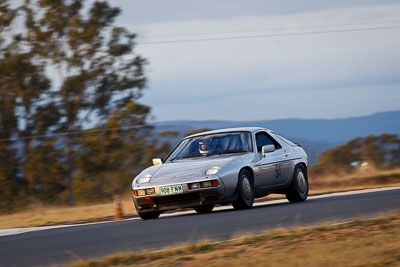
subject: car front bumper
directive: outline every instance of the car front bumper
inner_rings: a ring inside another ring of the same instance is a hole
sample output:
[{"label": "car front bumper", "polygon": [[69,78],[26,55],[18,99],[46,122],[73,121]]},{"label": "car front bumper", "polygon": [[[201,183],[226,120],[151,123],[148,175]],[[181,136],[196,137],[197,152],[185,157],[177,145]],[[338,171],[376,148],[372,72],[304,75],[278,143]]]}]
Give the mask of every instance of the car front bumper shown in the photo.
[{"label": "car front bumper", "polygon": [[183,188],[183,192],[181,193],[166,195],[160,195],[160,187],[154,187],[157,193],[153,195],[139,196],[132,195],[134,202],[137,211],[142,213],[146,212],[159,211],[163,211],[176,209],[183,208],[189,208],[203,205],[216,204],[220,203],[223,197],[224,193],[224,189],[223,185],[219,179],[219,185],[215,187],[204,188],[192,190],[189,191],[188,184],[182,184]]}]

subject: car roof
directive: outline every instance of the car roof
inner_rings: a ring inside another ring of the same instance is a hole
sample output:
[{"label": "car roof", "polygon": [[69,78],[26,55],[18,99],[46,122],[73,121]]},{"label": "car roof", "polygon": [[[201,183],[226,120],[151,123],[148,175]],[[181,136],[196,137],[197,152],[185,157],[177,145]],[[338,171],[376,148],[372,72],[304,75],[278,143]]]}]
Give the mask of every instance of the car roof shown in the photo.
[{"label": "car roof", "polygon": [[195,134],[185,137],[185,139],[188,138],[205,135],[211,134],[215,134],[229,132],[255,132],[260,130],[264,130],[270,132],[272,131],[270,130],[265,128],[257,127],[239,127],[235,128],[228,128],[215,130],[203,132]]}]

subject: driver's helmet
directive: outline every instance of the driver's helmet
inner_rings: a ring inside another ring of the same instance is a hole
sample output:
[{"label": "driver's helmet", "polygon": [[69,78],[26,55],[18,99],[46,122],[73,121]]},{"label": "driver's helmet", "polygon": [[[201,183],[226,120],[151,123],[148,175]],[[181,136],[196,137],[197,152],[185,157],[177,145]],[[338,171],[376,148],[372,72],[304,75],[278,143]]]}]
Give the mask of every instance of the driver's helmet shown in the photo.
[{"label": "driver's helmet", "polygon": [[211,147],[212,139],[204,139],[199,141],[199,152],[204,155],[208,154],[210,149],[211,149]]}]

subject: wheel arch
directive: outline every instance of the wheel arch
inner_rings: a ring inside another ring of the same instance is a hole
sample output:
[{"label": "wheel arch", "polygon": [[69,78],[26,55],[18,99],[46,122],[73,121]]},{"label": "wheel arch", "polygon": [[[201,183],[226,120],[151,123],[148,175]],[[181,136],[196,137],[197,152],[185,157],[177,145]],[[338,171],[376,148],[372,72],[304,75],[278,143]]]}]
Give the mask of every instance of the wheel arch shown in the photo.
[{"label": "wheel arch", "polygon": [[306,176],[308,176],[307,171],[308,173],[307,166],[304,162],[300,162],[296,164],[295,168],[300,167],[304,170]]},{"label": "wheel arch", "polygon": [[[247,170],[249,172],[250,176],[249,179],[250,177],[250,181],[253,187],[254,185],[254,173],[252,168],[248,166],[245,166],[240,169],[239,173],[239,175],[241,171],[243,170]],[[238,180],[239,178],[239,177],[238,175]]]},{"label": "wheel arch", "polygon": [[287,181],[286,187],[288,187],[292,184],[296,169],[300,167],[304,172],[304,173],[308,179],[308,173],[307,175],[308,170],[307,169],[307,165],[306,163],[302,161],[297,161],[299,162],[295,162],[293,169],[292,169],[288,180]]},{"label": "wheel arch", "polygon": [[[303,162],[298,162],[295,166],[294,171],[295,169],[294,174],[290,185],[285,191],[286,196],[290,203],[291,202],[302,202],[306,200],[308,196],[309,189],[309,185],[307,171],[307,167],[305,163]],[[300,170],[304,175],[305,181],[304,181],[303,188],[306,184],[305,190],[301,190],[299,187],[297,174]]]},{"label": "wheel arch", "polygon": [[[240,169],[238,177],[238,181],[235,192],[235,199],[230,203],[233,205],[234,209],[246,209],[251,208],[254,202],[254,190],[252,189],[254,184],[254,174],[252,170],[249,166],[245,166]],[[240,182],[241,180],[240,175],[242,171],[244,171],[245,170],[249,173],[249,177],[248,177],[250,184],[250,191],[246,191],[251,195],[243,196],[247,194],[242,190],[239,189],[243,187],[243,183],[242,186]]]}]

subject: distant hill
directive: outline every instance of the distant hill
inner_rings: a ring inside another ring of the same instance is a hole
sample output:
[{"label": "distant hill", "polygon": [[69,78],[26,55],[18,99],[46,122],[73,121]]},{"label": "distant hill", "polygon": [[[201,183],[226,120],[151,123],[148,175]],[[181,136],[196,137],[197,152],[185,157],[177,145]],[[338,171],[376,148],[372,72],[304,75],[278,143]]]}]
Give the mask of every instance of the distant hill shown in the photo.
[{"label": "distant hill", "polygon": [[218,121],[214,120],[198,121],[169,121],[152,123],[155,127],[156,132],[165,131],[178,131],[180,136],[171,142],[176,142],[183,137],[184,133],[201,128],[219,129],[224,128],[250,126],[255,126],[268,128],[292,140],[300,143],[305,148],[309,155],[310,160],[310,164],[315,164],[317,159],[318,154],[331,147],[339,145],[359,136],[366,136],[372,134],[377,135],[384,133],[400,134],[400,111],[393,111],[389,112],[383,112],[361,117],[353,117],[341,119],[287,119],[273,120],[251,121]]}]

